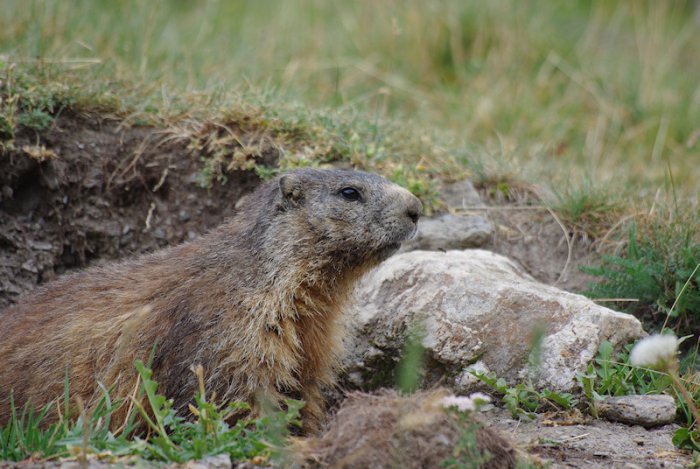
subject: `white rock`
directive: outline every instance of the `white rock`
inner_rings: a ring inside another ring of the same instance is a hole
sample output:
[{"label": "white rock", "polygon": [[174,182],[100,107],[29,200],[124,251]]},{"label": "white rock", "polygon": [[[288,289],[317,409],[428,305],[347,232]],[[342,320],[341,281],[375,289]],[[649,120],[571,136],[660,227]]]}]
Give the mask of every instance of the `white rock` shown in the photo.
[{"label": "white rock", "polygon": [[[349,342],[349,370],[365,377],[365,386],[392,385],[393,369],[401,356],[407,332],[418,323],[424,334],[422,342],[426,350],[425,378],[428,382],[439,381],[462,392],[471,386],[468,370],[470,366],[490,371],[512,383],[527,377],[535,380],[537,386],[562,391],[571,391],[576,383],[576,373],[585,369],[603,340],[608,340],[614,345],[628,343],[644,334],[640,322],[631,315],[616,312],[596,304],[582,296],[569,293],[536,281],[509,259],[488,251],[468,250],[441,252],[414,251],[392,257],[363,279],[356,292],[357,300],[351,315],[356,332]],[[544,333],[539,368],[528,367],[528,356],[538,329]]]}]

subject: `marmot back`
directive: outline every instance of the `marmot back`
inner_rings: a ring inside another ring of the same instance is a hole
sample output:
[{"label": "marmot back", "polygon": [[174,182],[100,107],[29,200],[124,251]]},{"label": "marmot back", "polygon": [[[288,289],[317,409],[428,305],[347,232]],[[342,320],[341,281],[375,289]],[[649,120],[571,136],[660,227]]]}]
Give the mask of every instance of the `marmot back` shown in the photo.
[{"label": "marmot back", "polygon": [[332,385],[341,349],[340,315],[357,278],[400,248],[400,243],[414,234],[422,204],[408,191],[376,175],[355,171],[306,169],[291,172],[261,186],[243,201],[237,216],[197,240],[120,263],[91,268],[42,286],[0,314],[0,423],[7,422],[11,392],[16,405],[43,405],[63,395],[64,380],[67,369],[71,394],[93,404],[101,397],[98,382],[113,389],[111,399],[126,398],[136,387],[135,359],[146,360],[155,348],[152,366],[161,393],[175,400],[175,407],[184,410],[198,387],[190,366],[203,365],[207,388],[225,402],[240,398],[258,406],[260,397],[278,402],[285,396],[303,399],[306,403],[302,414],[306,428],[314,429],[323,413],[322,387]]}]

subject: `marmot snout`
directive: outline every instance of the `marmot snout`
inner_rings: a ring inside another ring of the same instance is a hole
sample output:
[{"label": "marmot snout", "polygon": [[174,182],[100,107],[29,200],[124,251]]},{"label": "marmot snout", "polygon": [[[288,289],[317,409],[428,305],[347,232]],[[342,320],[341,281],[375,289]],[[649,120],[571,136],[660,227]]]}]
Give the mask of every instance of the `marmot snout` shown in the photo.
[{"label": "marmot snout", "polygon": [[353,171],[305,169],[289,173],[267,183],[245,199],[235,217],[197,240],[124,262],[91,268],[40,287],[0,314],[0,423],[7,422],[11,392],[16,405],[42,405],[63,395],[64,377],[68,370],[71,395],[93,403],[101,397],[98,382],[112,389],[112,400],[131,394],[137,381],[132,362],[139,358],[146,361],[155,346],[152,367],[161,392],[175,400],[175,406],[184,412],[197,389],[196,378],[189,368],[194,364],[204,365],[207,389],[224,401],[239,399],[256,404],[260,396],[278,403],[285,395],[305,400],[303,415],[306,428],[314,429],[323,413],[322,387],[332,385],[341,350],[340,316],[354,284],[363,273],[387,257],[415,232],[422,205],[411,193],[376,175]]}]

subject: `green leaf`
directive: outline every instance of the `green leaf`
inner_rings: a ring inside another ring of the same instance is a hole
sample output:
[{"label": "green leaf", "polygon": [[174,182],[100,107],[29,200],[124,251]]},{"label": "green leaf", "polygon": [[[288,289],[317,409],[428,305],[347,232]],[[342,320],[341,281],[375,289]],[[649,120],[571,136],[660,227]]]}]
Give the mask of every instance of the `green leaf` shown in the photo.
[{"label": "green leaf", "polygon": [[684,427],[680,427],[674,434],[672,438],[672,441],[675,446],[681,449],[689,449],[695,451],[700,451],[700,436],[697,431],[692,431],[688,428]]}]

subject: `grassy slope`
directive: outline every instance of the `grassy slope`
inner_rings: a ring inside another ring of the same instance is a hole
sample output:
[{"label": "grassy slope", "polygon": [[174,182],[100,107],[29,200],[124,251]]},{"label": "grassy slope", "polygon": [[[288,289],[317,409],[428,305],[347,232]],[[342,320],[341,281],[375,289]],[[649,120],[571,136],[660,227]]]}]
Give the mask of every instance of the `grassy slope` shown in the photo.
[{"label": "grassy slope", "polygon": [[[382,2],[201,2],[135,0],[123,2],[53,2],[5,0],[0,8],[0,52],[15,60],[38,59],[62,63],[64,68],[80,68],[81,79],[95,87],[126,80],[153,98],[129,103],[143,111],[164,110],[184,95],[205,94],[212,104],[224,104],[230,92],[249,93],[287,102],[297,100],[317,107],[357,111],[371,120],[399,119],[419,128],[429,128],[433,138],[454,148],[451,157],[473,167],[501,160],[488,170],[579,185],[584,177],[599,184],[612,181],[614,193],[632,187],[650,196],[667,182],[667,164],[672,168],[677,190],[695,195],[700,125],[700,62],[694,60],[700,41],[690,6],[679,2],[512,2]],[[431,167],[444,163],[426,162]]]}]

